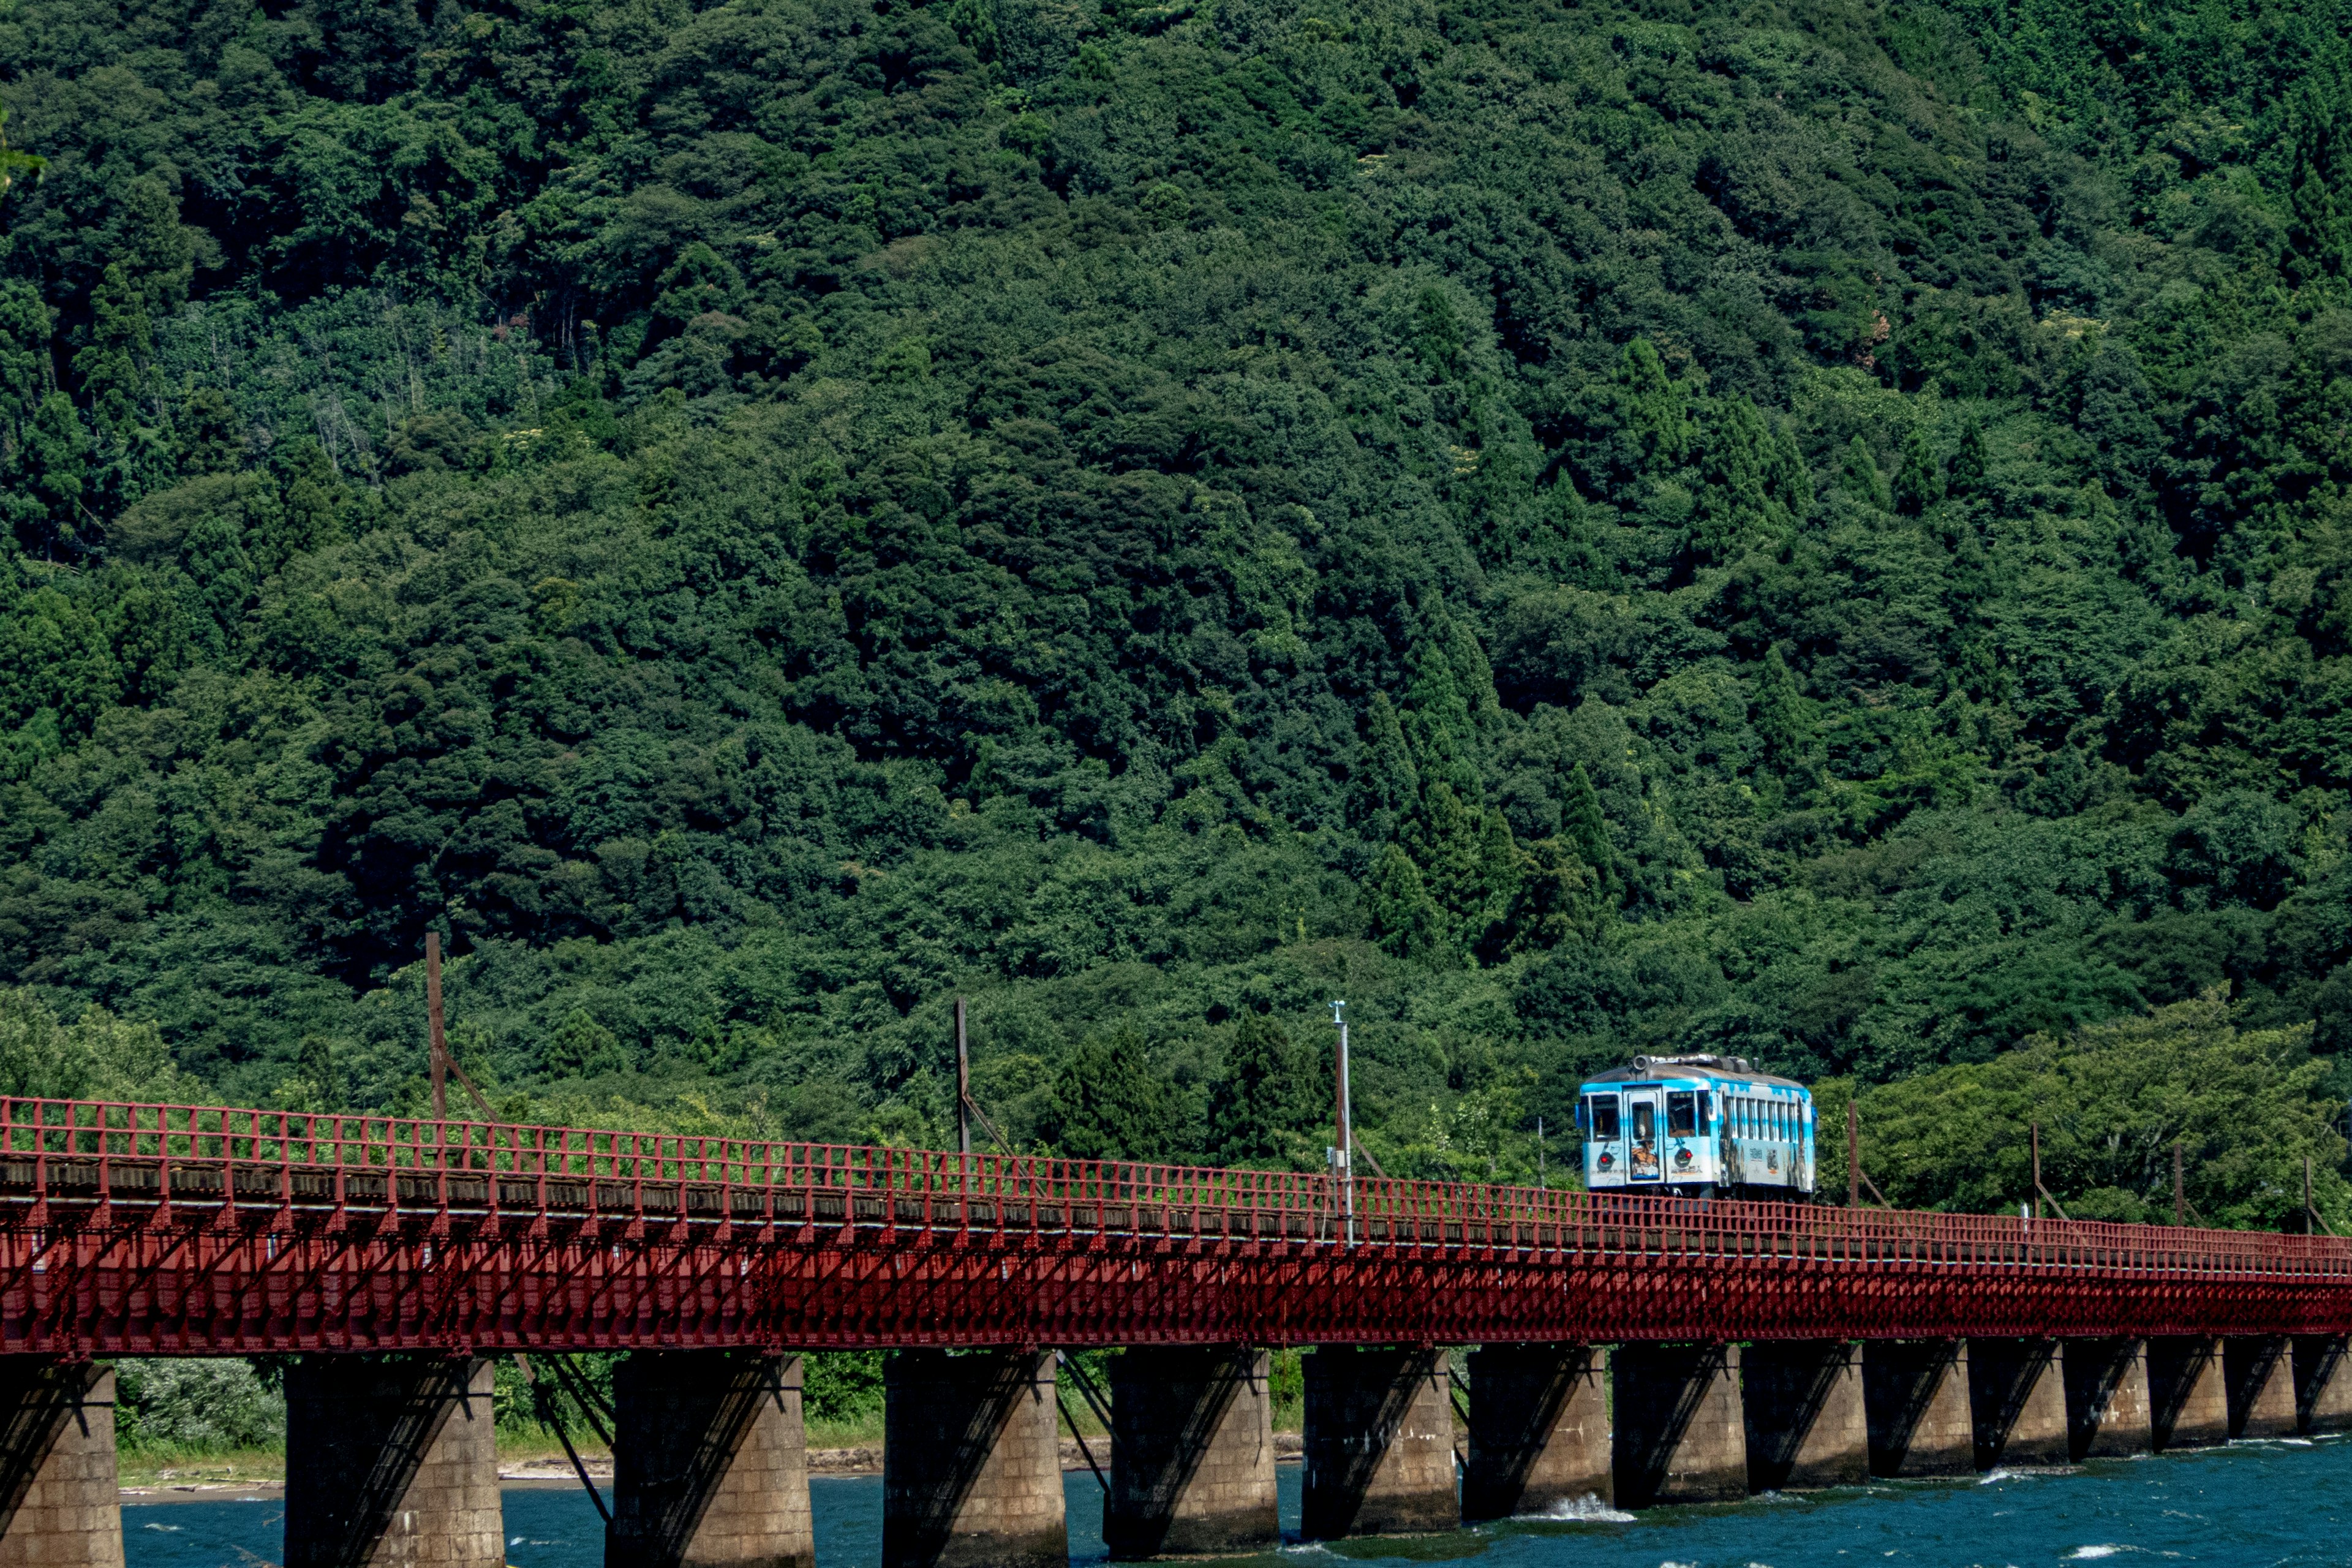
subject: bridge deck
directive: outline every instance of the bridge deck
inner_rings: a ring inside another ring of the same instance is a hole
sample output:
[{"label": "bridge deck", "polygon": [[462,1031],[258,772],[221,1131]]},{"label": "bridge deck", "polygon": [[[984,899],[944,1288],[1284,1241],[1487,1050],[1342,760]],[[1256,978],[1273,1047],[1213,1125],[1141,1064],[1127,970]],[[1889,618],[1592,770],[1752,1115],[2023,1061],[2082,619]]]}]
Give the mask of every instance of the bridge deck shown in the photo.
[{"label": "bridge deck", "polygon": [[689,1136],[210,1108],[0,1099],[0,1350],[203,1354],[311,1349],[941,1344],[1440,1342],[2352,1331],[2352,1241],[2323,1237],[1599,1194],[1528,1188],[950,1153]]}]

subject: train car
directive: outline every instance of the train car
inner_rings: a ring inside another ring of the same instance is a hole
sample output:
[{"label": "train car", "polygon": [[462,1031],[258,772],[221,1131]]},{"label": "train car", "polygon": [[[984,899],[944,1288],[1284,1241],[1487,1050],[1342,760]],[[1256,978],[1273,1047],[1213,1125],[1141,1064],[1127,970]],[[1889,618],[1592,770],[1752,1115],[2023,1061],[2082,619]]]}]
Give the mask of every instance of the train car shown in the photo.
[{"label": "train car", "polygon": [[1814,1191],[1814,1111],[1811,1094],[1801,1083],[1755,1070],[1746,1058],[1700,1055],[1671,1058],[1634,1057],[1629,1066],[1598,1075],[1580,1086],[1576,1122],[1583,1140],[1584,1183],[1591,1191],[1653,1192],[1675,1195],[1794,1201]]}]

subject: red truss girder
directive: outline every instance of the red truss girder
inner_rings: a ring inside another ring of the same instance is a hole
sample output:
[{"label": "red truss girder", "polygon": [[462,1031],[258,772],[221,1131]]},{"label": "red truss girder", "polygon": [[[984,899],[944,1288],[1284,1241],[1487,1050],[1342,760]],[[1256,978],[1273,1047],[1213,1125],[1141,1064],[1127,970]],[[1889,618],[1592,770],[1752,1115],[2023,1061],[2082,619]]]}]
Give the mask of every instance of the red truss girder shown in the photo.
[{"label": "red truss girder", "polygon": [[1359,1182],[1350,1222],[1329,1178],[363,1119],[0,1100],[0,1350],[78,1354],[215,1354],[315,1350],[1213,1343],[1447,1342],[2073,1335],[2352,1332],[2352,1243],[2324,1237],[1660,1199],[1402,1182]]}]

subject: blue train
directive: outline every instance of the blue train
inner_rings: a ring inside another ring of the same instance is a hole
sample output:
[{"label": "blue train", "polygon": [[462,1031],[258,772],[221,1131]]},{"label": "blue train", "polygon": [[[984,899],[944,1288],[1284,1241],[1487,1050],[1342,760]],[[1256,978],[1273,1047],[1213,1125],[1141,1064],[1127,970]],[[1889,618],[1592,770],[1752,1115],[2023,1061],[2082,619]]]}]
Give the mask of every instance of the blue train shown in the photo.
[{"label": "blue train", "polygon": [[1664,1193],[1671,1195],[1792,1201],[1813,1194],[1815,1178],[1814,1110],[1811,1095],[1801,1083],[1756,1071],[1746,1058],[1700,1055],[1673,1058],[1635,1056],[1629,1066],[1601,1074],[1580,1087],[1576,1121],[1583,1141],[1584,1178],[1588,1190]]}]

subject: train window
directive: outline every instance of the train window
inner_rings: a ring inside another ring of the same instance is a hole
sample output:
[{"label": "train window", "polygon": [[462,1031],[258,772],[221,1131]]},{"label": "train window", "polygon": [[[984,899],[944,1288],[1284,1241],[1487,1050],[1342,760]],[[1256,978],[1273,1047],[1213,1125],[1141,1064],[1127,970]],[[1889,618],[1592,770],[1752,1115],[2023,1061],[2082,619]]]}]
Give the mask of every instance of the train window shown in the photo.
[{"label": "train window", "polygon": [[1612,1093],[1591,1096],[1591,1136],[1599,1141],[1614,1140],[1620,1136],[1620,1098]]},{"label": "train window", "polygon": [[1670,1091],[1666,1097],[1667,1113],[1667,1132],[1673,1136],[1693,1136],[1696,1131],[1696,1094],[1689,1091]]},{"label": "train window", "polygon": [[1655,1139],[1655,1107],[1653,1101],[1643,1100],[1635,1101],[1632,1108],[1632,1139],[1638,1143],[1648,1143]]}]

